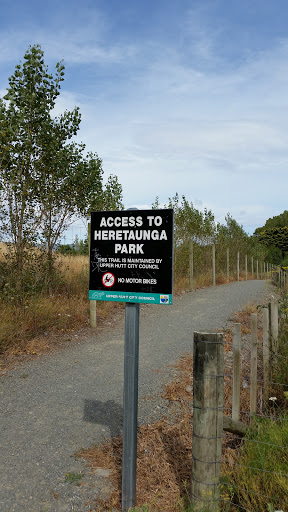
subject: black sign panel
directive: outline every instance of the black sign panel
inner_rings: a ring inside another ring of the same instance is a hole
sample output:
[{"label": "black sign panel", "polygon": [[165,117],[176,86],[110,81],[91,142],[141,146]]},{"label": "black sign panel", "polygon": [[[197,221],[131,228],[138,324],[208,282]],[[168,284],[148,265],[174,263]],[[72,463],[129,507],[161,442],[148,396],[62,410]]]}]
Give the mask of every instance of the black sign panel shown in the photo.
[{"label": "black sign panel", "polygon": [[159,304],[172,304],[173,268],[173,209],[163,210],[133,210],[105,212],[92,212],[91,217],[90,275],[89,292],[89,299],[129,302],[139,302]]}]

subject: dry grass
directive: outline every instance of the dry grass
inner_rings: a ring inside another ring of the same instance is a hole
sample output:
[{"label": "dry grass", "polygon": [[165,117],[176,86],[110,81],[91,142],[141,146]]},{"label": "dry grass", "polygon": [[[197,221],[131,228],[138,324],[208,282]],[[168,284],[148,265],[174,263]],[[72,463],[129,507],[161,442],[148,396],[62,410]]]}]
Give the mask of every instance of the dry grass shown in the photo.
[{"label": "dry grass", "polygon": [[[140,427],[138,431],[137,474],[137,499],[138,507],[149,503],[149,511],[160,511],[171,512],[182,511],[187,497],[187,492],[189,488],[192,445],[191,440],[191,417],[188,412],[180,417],[178,422],[172,425],[165,419],[153,424]],[[100,467],[110,469],[114,490],[108,499],[100,501],[94,510],[98,512],[106,512],[113,509],[121,510],[121,495],[120,491],[121,485],[122,443],[122,438],[114,438],[111,442],[95,447],[90,450],[84,450],[78,454],[86,460],[93,469]]]},{"label": "dry grass", "polygon": [[210,274],[204,274],[196,276],[194,280],[194,287],[195,289],[204,288],[208,287],[212,285],[212,274],[208,273]]},{"label": "dry grass", "polygon": [[6,254],[7,254],[7,244],[2,242],[0,244],[0,257]]},{"label": "dry grass", "polygon": [[57,255],[56,264],[60,271],[63,278],[68,289],[72,290],[74,294],[81,293],[88,290],[89,268],[89,257],[79,255],[75,256],[71,256]]},{"label": "dry grass", "polygon": [[39,296],[36,300],[31,300],[21,307],[10,304],[4,302],[0,302],[0,313],[1,317],[0,332],[0,345],[2,353],[7,352],[15,354],[17,352],[21,353],[25,352],[29,353],[29,346],[31,346],[31,341],[35,336],[52,334],[56,332],[66,332],[73,329],[87,321],[88,309],[87,300],[85,301],[80,297],[67,298],[61,296],[45,297]]},{"label": "dry grass", "polygon": [[173,291],[175,295],[178,295],[184,292],[185,292],[189,291],[190,287],[189,278],[186,276],[178,276],[178,277],[174,279],[174,287]]},{"label": "dry grass", "polygon": [[[5,300],[0,300],[0,313],[1,317],[0,330],[0,353],[6,357],[17,354],[29,354],[42,353],[57,345],[62,336],[72,331],[89,325],[88,274],[89,258],[84,256],[59,256],[56,261],[57,267],[61,274],[57,290],[49,296],[45,294],[29,297],[21,304]],[[100,327],[106,319],[123,306],[119,304],[99,301],[97,305],[97,323]]]},{"label": "dry grass", "polygon": [[243,312],[244,313],[248,313],[246,314],[251,315],[253,313],[257,313],[258,311],[257,304],[253,302],[250,302],[244,307]]},{"label": "dry grass", "polygon": [[[41,354],[55,348],[60,345],[62,340],[66,341],[71,339],[69,336],[70,333],[89,326],[89,302],[87,296],[73,296],[67,297],[59,296],[47,297],[38,297],[35,302],[31,302],[26,307],[20,308],[0,302],[0,314],[2,320],[0,324],[0,354],[2,354],[2,362],[11,356],[23,354]],[[101,328],[105,321],[123,308],[122,304],[106,302],[97,302],[97,326]]]},{"label": "dry grass", "polygon": [[218,273],[216,276],[216,285],[220,285],[228,283],[227,282],[227,277],[225,273]]}]

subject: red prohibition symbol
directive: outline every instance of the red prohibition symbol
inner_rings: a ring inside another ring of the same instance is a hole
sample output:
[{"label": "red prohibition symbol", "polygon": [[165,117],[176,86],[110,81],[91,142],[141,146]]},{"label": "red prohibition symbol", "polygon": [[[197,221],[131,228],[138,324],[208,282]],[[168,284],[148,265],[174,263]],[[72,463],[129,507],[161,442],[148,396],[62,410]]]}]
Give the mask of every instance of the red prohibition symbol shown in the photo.
[{"label": "red prohibition symbol", "polygon": [[111,272],[107,272],[103,275],[102,280],[102,282],[105,287],[109,287],[109,288],[113,286],[115,282],[115,277]]}]

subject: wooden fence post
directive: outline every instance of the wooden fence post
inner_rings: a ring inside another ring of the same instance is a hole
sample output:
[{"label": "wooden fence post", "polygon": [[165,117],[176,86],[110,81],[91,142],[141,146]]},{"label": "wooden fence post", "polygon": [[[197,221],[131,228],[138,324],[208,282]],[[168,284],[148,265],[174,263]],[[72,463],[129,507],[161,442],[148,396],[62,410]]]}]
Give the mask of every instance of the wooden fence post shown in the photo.
[{"label": "wooden fence post", "polygon": [[221,465],[223,426],[224,367],[223,338],[222,334],[207,333],[200,333],[194,332],[193,388],[193,430],[192,453],[192,471],[191,498],[193,511],[197,512],[203,510],[214,512],[219,510],[220,491],[219,484]]},{"label": "wooden fence post", "polygon": [[228,284],[230,280],[229,263],[229,248],[227,248],[227,282]]},{"label": "wooden fence post", "polygon": [[270,360],[269,341],[269,311],[267,307],[262,309],[263,313],[263,392],[264,404],[266,405],[268,399],[269,381],[269,364]]},{"label": "wooden fence post", "polygon": [[257,314],[252,312],[251,317],[251,360],[250,383],[250,411],[251,415],[256,414],[257,404],[257,346],[258,342],[257,331]]},{"label": "wooden fence post", "polygon": [[275,358],[278,352],[278,304],[277,300],[275,300],[269,303],[269,315],[270,337],[270,347],[272,354],[272,366],[274,366],[275,362]]},{"label": "wooden fence post", "polygon": [[216,286],[216,269],[215,252],[215,244],[213,244],[212,247],[212,270],[213,286]]},{"label": "wooden fence post", "polygon": [[237,255],[237,281],[239,281],[240,277],[240,253],[238,250]]},{"label": "wooden fence post", "polygon": [[192,238],[190,238],[189,243],[189,280],[190,290],[193,290],[194,288],[194,277],[193,258],[193,242]]},{"label": "wooden fence post", "polygon": [[[90,316],[90,327],[92,328],[96,328],[97,326],[97,301],[95,300],[89,300]],[[89,257],[90,257],[91,237],[91,224],[89,221],[88,226],[88,241]]]},{"label": "wooden fence post", "polygon": [[245,279],[248,280],[248,258],[246,253],[245,258]]},{"label": "wooden fence post", "polygon": [[240,387],[241,365],[241,324],[238,323],[234,323],[233,349],[233,379],[232,402],[232,420],[239,421],[240,415]]}]

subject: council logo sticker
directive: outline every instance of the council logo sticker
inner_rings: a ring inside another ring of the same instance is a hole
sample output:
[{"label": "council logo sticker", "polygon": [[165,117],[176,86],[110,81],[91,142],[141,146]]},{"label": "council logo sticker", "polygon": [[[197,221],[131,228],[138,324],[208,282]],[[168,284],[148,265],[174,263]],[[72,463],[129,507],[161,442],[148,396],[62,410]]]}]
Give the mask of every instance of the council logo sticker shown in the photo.
[{"label": "council logo sticker", "polygon": [[93,301],[94,297],[96,299],[100,299],[105,293],[104,291],[100,292],[102,291],[94,291],[91,295],[90,297]]},{"label": "council logo sticker", "polygon": [[164,304],[168,304],[169,302],[169,296],[167,295],[160,295],[160,303]]},{"label": "council logo sticker", "polygon": [[110,288],[114,285],[115,281],[115,277],[111,272],[107,272],[103,275],[102,280],[102,282],[104,286]]}]

